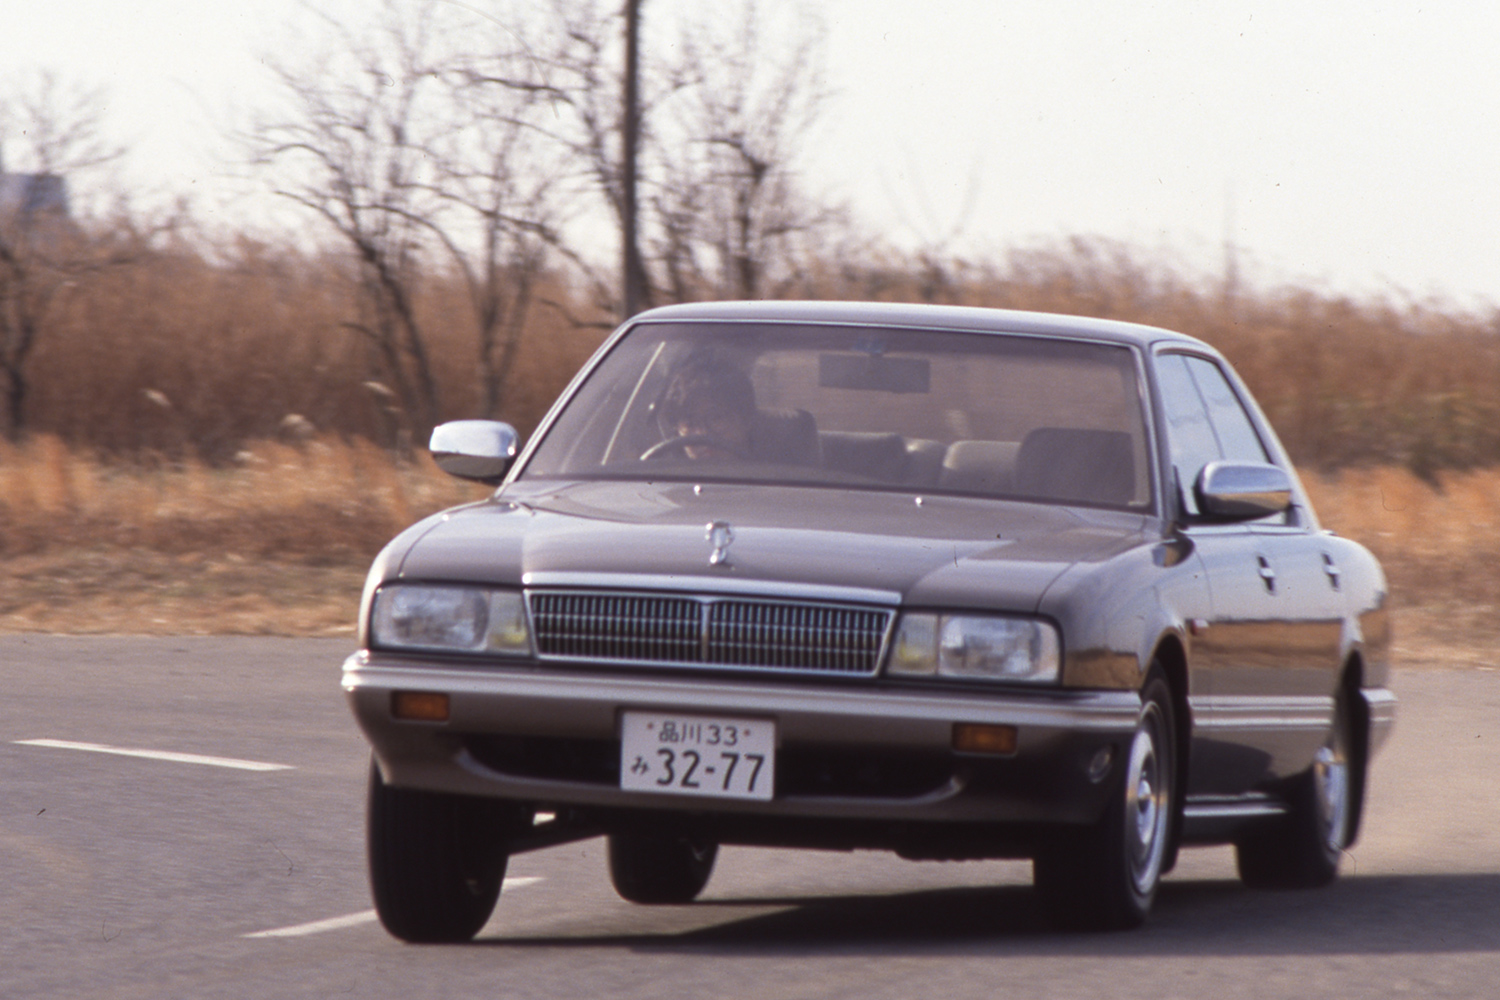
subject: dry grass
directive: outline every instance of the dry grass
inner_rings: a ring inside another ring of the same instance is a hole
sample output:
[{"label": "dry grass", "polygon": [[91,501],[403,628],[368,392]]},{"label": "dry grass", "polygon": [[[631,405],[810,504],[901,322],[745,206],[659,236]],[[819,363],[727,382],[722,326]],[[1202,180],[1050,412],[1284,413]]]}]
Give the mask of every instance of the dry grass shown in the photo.
[{"label": "dry grass", "polygon": [[1198,337],[1223,350],[1243,377],[1300,466],[1325,469],[1364,465],[1400,465],[1431,479],[1440,470],[1500,466],[1500,310],[1474,313],[1441,302],[1378,298],[1358,300],[1304,288],[1227,288],[1218,276],[1195,276],[1126,244],[1077,237],[1059,245],[1016,249],[999,258],[969,263],[927,259],[893,261],[884,267],[854,263],[821,279],[828,287],[812,290],[816,296],[939,302],[1097,316],[1165,327]]},{"label": "dry grass", "polygon": [[[483,496],[486,490],[449,479],[425,458],[403,462],[364,441],[322,438],[297,446],[265,441],[252,445],[231,468],[214,468],[197,461],[124,466],[75,455],[56,438],[38,437],[20,449],[0,444],[0,632],[351,635],[364,572],[377,549],[405,525],[431,511]],[[1367,544],[1380,557],[1390,578],[1397,620],[1398,657],[1402,665],[1500,665],[1500,469],[1442,474],[1435,485],[1404,469],[1383,467],[1304,476],[1325,526]]]},{"label": "dry grass", "polygon": [[0,633],[32,632],[74,634],[149,635],[198,635],[353,636],[365,567],[354,565],[310,565],[293,561],[189,553],[176,556],[150,550],[102,546],[96,549],[68,550],[25,556],[7,562],[0,575]]},{"label": "dry grass", "polygon": [[[369,441],[407,445],[419,422],[392,406],[382,361],[355,329],[362,309],[349,260],[246,239],[214,244],[185,235],[165,247],[143,248],[133,264],[70,282],[58,296],[30,362],[25,444],[0,446],[0,630],[303,633],[349,630],[365,565],[386,539],[419,515],[479,494],[441,475],[423,457],[402,463]],[[1198,336],[1221,348],[1236,364],[1301,468],[1327,525],[1371,545],[1389,569],[1404,663],[1500,659],[1500,392],[1500,310],[1482,316],[1431,302],[1359,301],[1306,289],[1229,287],[1215,276],[1193,276],[1124,244],[1077,238],[973,261],[904,254],[865,241],[823,248],[780,293],[799,297],[937,302],[1084,314],[1155,324]],[[546,280],[509,372],[500,416],[527,433],[604,333],[567,317],[600,318],[596,307],[557,273]],[[482,416],[474,324],[453,275],[423,273],[414,293],[445,419]]]},{"label": "dry grass", "polygon": [[[1479,315],[1431,302],[1359,301],[1306,289],[1225,288],[1218,276],[1193,276],[1132,247],[1101,240],[1075,239],[971,262],[899,254],[873,246],[828,249],[780,293],[802,297],[940,302],[1084,314],[1155,324],[1201,337],[1224,350],[1244,376],[1299,465],[1321,469],[1366,465],[1402,465],[1430,478],[1442,470],[1500,466],[1500,312]],[[362,309],[349,262],[336,254],[316,255],[247,240],[207,248],[184,241],[143,255],[136,264],[83,279],[60,295],[30,363],[29,429],[96,452],[133,458],[152,452],[224,465],[251,440],[273,438],[293,414],[320,432],[392,444],[417,424],[370,385],[392,381],[378,354],[356,330]],[[597,307],[559,274],[545,279],[509,373],[499,415],[527,432],[604,335],[601,328],[576,326],[568,316],[602,319]],[[414,293],[444,419],[485,416],[477,377],[477,334],[453,275],[423,273]]]},{"label": "dry grass", "polygon": [[263,441],[243,451],[234,467],[216,468],[195,461],[126,467],[75,456],[54,437],[37,437],[24,447],[0,447],[0,631],[159,633],[319,634],[352,631],[361,583],[371,558],[397,531],[423,515],[485,494],[440,473],[426,458],[402,463],[364,440],[318,439],[299,446]]},{"label": "dry grass", "polygon": [[[320,433],[397,444],[416,424],[391,397],[392,374],[367,336],[359,332],[361,309],[348,262],[335,255],[319,256],[245,241],[203,252],[186,245],[143,254],[137,262],[72,283],[57,299],[28,366],[27,430],[59,436],[73,447],[130,459],[151,453],[224,465],[252,441],[278,438],[289,418]],[[504,386],[503,418],[528,431],[602,338],[602,330],[574,326],[555,308],[536,306]],[[440,388],[442,419],[482,416],[474,322],[464,309],[464,289],[453,277],[434,273],[415,288],[426,350]],[[545,286],[547,300],[567,300],[566,288]]]},{"label": "dry grass", "polygon": [[233,466],[219,468],[191,459],[151,466],[111,464],[73,455],[56,437],[38,436],[19,448],[0,443],[0,507],[6,518],[0,532],[0,552],[9,557],[104,545],[179,555],[204,552],[237,554],[241,557],[331,563],[366,560],[398,530],[426,513],[481,494],[439,472],[426,456],[402,463],[366,440],[318,439],[298,445],[262,441],[240,451]]},{"label": "dry grass", "polygon": [[1303,477],[1325,527],[1364,543],[1380,558],[1389,578],[1395,612],[1397,662],[1403,666],[1471,666],[1500,667],[1500,469],[1441,473],[1432,483],[1405,469],[1382,467]]}]

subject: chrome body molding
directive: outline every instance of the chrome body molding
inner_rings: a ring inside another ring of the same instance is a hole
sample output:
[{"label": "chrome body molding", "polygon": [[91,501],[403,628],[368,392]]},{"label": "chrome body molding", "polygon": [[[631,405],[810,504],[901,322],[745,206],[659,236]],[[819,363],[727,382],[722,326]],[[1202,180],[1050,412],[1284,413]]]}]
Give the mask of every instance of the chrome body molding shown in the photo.
[{"label": "chrome body molding", "polygon": [[664,575],[629,573],[533,571],[522,574],[521,583],[526,588],[590,589],[674,593],[710,597],[718,595],[753,596],[897,607],[903,602],[901,592],[886,589],[809,584],[792,582],[690,574]]},{"label": "chrome body molding", "polygon": [[1369,723],[1369,741],[1368,752],[1372,758],[1388,739],[1394,727],[1397,713],[1397,697],[1388,688],[1366,688],[1361,690],[1361,695],[1365,703],[1367,716]]},{"label": "chrome body molding", "polygon": [[1208,821],[1226,819],[1276,816],[1288,812],[1284,802],[1262,795],[1234,799],[1222,799],[1206,798],[1199,800],[1189,800],[1184,807],[1184,817],[1189,821]]},{"label": "chrome body molding", "polygon": [[[347,694],[373,687],[386,690],[443,690],[458,698],[473,697],[489,701],[484,714],[525,722],[526,714],[515,709],[516,699],[544,702],[564,711],[576,704],[608,704],[612,720],[614,708],[645,704],[664,709],[735,714],[846,718],[899,737],[892,729],[906,724],[957,721],[1105,732],[1132,731],[1141,704],[1137,691],[1084,692],[1045,687],[1032,691],[1006,686],[975,683],[847,689],[769,684],[758,678],[747,680],[697,676],[689,680],[668,677],[558,671],[480,663],[472,665],[416,660],[362,651],[349,656],[343,666],[343,688]],[[838,733],[810,727],[801,735],[838,738]],[[949,748],[947,728],[943,729],[942,749]],[[594,735],[617,736],[612,723],[609,731]]]},{"label": "chrome body molding", "polygon": [[1237,831],[1254,824],[1286,815],[1289,809],[1283,800],[1263,794],[1254,793],[1239,797],[1219,796],[1189,797],[1183,808],[1183,840],[1187,843],[1215,844],[1232,840]]},{"label": "chrome body molding", "polygon": [[[1286,697],[1235,696],[1231,697],[1193,696],[1190,701],[1195,728],[1206,731],[1265,730],[1326,732],[1331,724],[1335,700],[1330,694]],[[1369,749],[1372,757],[1395,727],[1398,699],[1388,688],[1360,688],[1359,694],[1364,704],[1370,728],[1371,743]]]},{"label": "chrome body molding", "polygon": [[1191,700],[1195,727],[1206,732],[1233,730],[1272,730],[1287,731],[1304,730],[1322,733],[1328,730],[1333,715],[1334,699],[1330,695],[1307,696],[1197,696]]}]

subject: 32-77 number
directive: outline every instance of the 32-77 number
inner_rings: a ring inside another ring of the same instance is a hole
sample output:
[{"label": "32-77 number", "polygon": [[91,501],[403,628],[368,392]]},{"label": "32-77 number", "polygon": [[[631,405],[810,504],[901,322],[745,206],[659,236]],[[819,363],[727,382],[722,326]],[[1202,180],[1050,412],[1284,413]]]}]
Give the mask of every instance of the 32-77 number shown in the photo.
[{"label": "32-77 number", "polygon": [[656,752],[659,773],[654,783],[664,788],[673,787],[698,791],[707,783],[727,793],[738,786],[733,785],[737,772],[743,784],[739,786],[744,792],[755,794],[766,757],[759,753],[740,753],[720,750],[716,758],[711,753],[707,761],[697,750],[675,750],[661,746]]}]

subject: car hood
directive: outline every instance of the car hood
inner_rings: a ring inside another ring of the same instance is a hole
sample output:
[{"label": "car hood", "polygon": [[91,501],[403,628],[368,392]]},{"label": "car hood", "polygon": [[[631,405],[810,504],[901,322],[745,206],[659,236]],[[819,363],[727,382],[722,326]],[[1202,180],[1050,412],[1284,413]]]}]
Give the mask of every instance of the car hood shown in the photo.
[{"label": "car hood", "polygon": [[[1034,610],[1050,583],[1075,564],[1103,561],[1129,548],[1159,540],[1148,537],[1149,519],[1125,513],[961,497],[916,497],[910,494],[750,485],[610,481],[512,484],[488,502],[444,512],[404,534],[383,557],[387,577],[509,584],[612,587],[815,595],[918,606],[960,606]],[[710,525],[727,525],[730,541],[716,565]]]}]

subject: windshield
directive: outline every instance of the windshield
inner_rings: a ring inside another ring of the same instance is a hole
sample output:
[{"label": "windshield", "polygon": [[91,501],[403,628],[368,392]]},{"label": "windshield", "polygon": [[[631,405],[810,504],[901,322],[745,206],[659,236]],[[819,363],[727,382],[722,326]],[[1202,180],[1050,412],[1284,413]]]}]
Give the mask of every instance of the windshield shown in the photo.
[{"label": "windshield", "polygon": [[1039,337],[855,327],[705,322],[643,324],[632,329],[595,368],[555,421],[523,470],[522,478],[620,478],[774,482],[1023,498],[1139,509],[1151,505],[1151,480],[1135,353],[1123,346]]}]

